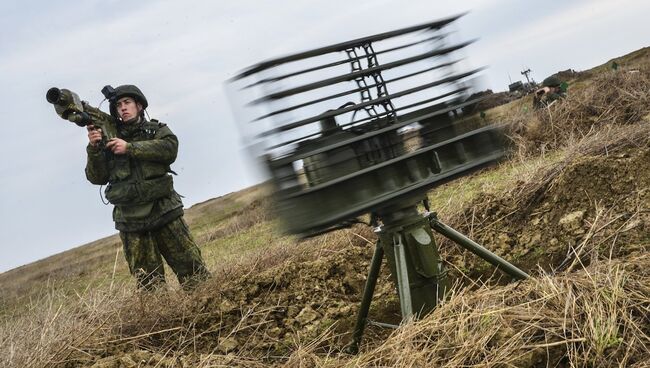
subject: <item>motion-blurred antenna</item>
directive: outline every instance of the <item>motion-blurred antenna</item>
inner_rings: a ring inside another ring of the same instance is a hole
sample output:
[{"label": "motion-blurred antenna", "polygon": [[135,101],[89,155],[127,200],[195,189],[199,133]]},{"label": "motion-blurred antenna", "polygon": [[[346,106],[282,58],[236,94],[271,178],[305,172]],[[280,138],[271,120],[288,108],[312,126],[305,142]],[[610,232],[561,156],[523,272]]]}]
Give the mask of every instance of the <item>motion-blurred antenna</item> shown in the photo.
[{"label": "motion-blurred antenna", "polygon": [[[270,174],[275,189],[276,209],[289,232],[307,237],[358,223],[357,217],[368,213],[379,239],[376,246],[353,336],[352,351],[358,349],[382,260],[386,256],[399,295],[403,320],[429,312],[443,299],[448,284],[447,275],[439,256],[432,229],[480,256],[515,278],[526,278],[525,273],[439,221],[434,213],[429,211],[426,193],[430,189],[496,162],[505,156],[504,137],[495,126],[475,126],[465,115],[481,98],[468,98],[472,85],[472,78],[482,69],[458,70],[459,52],[472,42],[453,44],[445,42],[445,28],[461,16],[449,18],[315,49],[263,62],[246,69],[230,81],[230,87],[238,95],[249,95],[242,107],[252,119],[244,122],[251,146],[262,148],[259,154]],[[426,211],[417,210],[421,202]]]},{"label": "motion-blurred antenna", "polygon": [[522,76],[523,74],[527,80],[527,82],[530,86],[531,81],[529,77],[530,72],[531,74],[531,70],[529,67],[521,72]]}]

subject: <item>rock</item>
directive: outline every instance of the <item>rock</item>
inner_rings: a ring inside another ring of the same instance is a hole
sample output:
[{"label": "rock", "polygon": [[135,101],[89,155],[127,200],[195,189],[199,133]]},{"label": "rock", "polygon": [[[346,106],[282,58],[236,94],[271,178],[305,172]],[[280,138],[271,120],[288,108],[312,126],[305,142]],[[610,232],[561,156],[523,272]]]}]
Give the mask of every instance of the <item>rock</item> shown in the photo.
[{"label": "rock", "polygon": [[153,353],[145,350],[137,350],[130,354],[130,356],[133,360],[141,365],[147,363],[157,363],[163,360],[163,356],[157,353]]},{"label": "rock", "polygon": [[575,211],[568,214],[562,217],[559,221],[559,225],[566,231],[570,233],[575,234],[583,233],[584,229],[582,228],[584,217],[585,211],[579,210],[580,211]]},{"label": "rock", "polygon": [[531,236],[528,245],[532,246],[539,245],[542,235],[540,232],[534,232]]},{"label": "rock", "polygon": [[530,233],[527,232],[522,234],[519,238],[519,244],[523,245],[527,247],[531,247],[538,246],[541,240],[541,234],[540,232],[536,232]]},{"label": "rock", "polygon": [[351,316],[352,306],[348,305],[339,304],[328,308],[324,316],[328,318],[338,319],[338,318]]},{"label": "rock", "polygon": [[238,341],[233,337],[227,337],[225,338],[220,340],[217,349],[221,352],[225,354],[234,350],[238,347]]},{"label": "rock", "polygon": [[228,313],[233,311],[239,308],[239,306],[230,300],[226,299],[223,299],[220,304],[220,310],[224,313]]},{"label": "rock", "polygon": [[363,289],[364,285],[364,281],[356,278],[351,275],[346,275],[343,281],[343,284],[346,288],[345,292],[347,292],[347,294],[351,294],[355,295],[360,294]]},{"label": "rock", "polygon": [[299,312],[299,311],[298,307],[294,305],[290,305],[287,310],[287,315],[290,317],[296,317]]},{"label": "rock", "polygon": [[506,233],[500,233],[497,238],[498,242],[498,248],[503,249],[508,249],[511,242],[511,240],[510,236]]},{"label": "rock", "polygon": [[296,318],[296,321],[302,326],[303,326],[315,320],[320,317],[320,314],[314,310],[309,306],[305,306],[300,312]]},{"label": "rock", "polygon": [[281,328],[276,326],[267,330],[266,332],[268,336],[274,339],[276,339],[280,338],[282,334],[282,330]]}]

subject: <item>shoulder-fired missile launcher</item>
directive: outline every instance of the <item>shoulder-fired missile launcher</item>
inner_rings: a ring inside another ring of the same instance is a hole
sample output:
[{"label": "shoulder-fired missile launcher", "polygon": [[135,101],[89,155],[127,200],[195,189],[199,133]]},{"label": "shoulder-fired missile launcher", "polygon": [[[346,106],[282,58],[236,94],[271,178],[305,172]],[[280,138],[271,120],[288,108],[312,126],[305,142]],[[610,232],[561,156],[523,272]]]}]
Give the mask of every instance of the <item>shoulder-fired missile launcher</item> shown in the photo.
[{"label": "shoulder-fired missile launcher", "polygon": [[46,94],[46,99],[49,103],[53,104],[56,112],[60,117],[76,124],[81,127],[85,127],[91,125],[96,129],[101,129],[102,135],[102,140],[99,147],[104,147],[107,142],[111,139],[117,137],[117,133],[116,120],[110,115],[90,105],[86,102],[81,100],[77,94],[67,89],[61,89],[54,87],[48,90]]}]

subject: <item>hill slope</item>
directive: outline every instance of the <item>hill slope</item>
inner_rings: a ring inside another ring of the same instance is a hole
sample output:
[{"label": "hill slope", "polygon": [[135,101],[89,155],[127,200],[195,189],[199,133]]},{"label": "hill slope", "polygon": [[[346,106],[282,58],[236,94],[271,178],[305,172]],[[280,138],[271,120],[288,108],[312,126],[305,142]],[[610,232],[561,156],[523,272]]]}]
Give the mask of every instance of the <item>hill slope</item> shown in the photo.
[{"label": "hill slope", "polygon": [[[516,148],[509,162],[448,184],[429,193],[431,204],[445,221],[536,276],[532,281],[504,285],[485,262],[438,238],[449,269],[458,281],[450,300],[426,318],[393,331],[370,326],[360,356],[339,354],[348,340],[371,255],[375,235],[366,227],[360,226],[301,241],[278,232],[264,187],[255,187],[196,205],[187,211],[188,220],[215,277],[192,294],[185,294],[173,284],[170,291],[148,294],[135,293],[116,237],[109,237],[0,275],[3,309],[0,332],[2,366],[188,367],[201,366],[459,366],[643,366],[650,358],[650,262],[646,257],[649,245],[650,171],[650,57],[648,47],[615,60],[622,66],[614,73],[607,64],[579,74],[566,100],[543,111],[531,111],[529,97],[489,110],[486,119],[506,123]],[[371,319],[399,323],[399,303],[387,274],[383,274],[373,300]]]}]

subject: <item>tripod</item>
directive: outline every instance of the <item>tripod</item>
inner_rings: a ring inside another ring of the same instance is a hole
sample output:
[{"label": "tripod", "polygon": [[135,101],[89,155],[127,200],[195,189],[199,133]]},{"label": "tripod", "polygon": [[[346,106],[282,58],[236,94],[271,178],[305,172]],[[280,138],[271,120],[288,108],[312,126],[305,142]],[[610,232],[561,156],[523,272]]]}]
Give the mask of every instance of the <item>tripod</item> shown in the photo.
[{"label": "tripod", "polygon": [[386,256],[399,296],[402,321],[407,321],[415,317],[425,315],[435,308],[444,299],[448,285],[447,274],[443,266],[431,231],[439,233],[493,265],[503,272],[519,280],[530,278],[527,274],[515,266],[501,258],[459,232],[439,221],[435,212],[429,212],[428,202],[424,201],[426,212],[420,214],[415,205],[378,215],[382,220],[383,225],[375,228],[379,238],[376,244],[363,294],[361,303],[353,333],[352,342],[347,346],[347,351],[352,354],[357,354],[368,318],[368,313],[384,256]]}]

